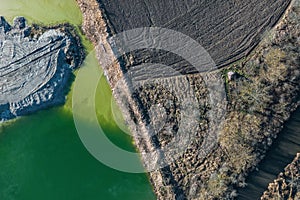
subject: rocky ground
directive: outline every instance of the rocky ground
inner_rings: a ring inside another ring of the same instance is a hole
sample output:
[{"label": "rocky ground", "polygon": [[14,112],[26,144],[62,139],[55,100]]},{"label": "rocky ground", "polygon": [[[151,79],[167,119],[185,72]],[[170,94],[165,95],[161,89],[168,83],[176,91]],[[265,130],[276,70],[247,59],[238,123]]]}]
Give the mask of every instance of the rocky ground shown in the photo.
[{"label": "rocky ground", "polygon": [[[109,36],[114,28],[110,23],[111,18],[126,20],[112,14],[113,10],[107,12],[105,1],[98,2],[94,0],[77,0],[84,17],[83,30],[96,47],[97,55],[112,88],[115,97],[134,136],[135,143],[141,153],[142,159],[146,166],[161,164],[160,161],[166,162],[176,156],[175,161],[149,173],[151,181],[158,199],[235,199],[238,195],[236,188],[245,187],[247,174],[255,168],[262,159],[291,113],[299,104],[300,54],[299,42],[300,32],[300,0],[295,0],[286,12],[283,19],[271,30],[265,33],[264,38],[251,54],[239,61],[231,65],[207,74],[195,73],[187,73],[183,76],[155,77],[151,80],[143,80],[135,81],[127,70],[140,63],[135,61],[130,62],[130,56],[116,59],[116,50],[110,43]],[[147,156],[147,153],[152,152],[158,149],[162,149],[158,155]],[[247,42],[257,42],[256,38],[246,37]],[[217,50],[223,55],[224,48],[220,46]],[[216,89],[224,90],[224,97],[221,90],[219,97]],[[268,4],[259,8],[273,7]],[[286,2],[279,7],[285,9]],[[210,79],[215,85],[207,84]],[[189,101],[184,101],[186,96],[190,97]],[[240,1],[232,1],[239,5]],[[189,115],[184,115],[187,110]],[[189,102],[193,102],[190,108]],[[266,18],[260,19],[265,22]],[[278,16],[276,11],[274,17]]]},{"label": "rocky ground", "polygon": [[47,107],[64,103],[66,94],[73,75],[72,70],[80,65],[84,57],[84,50],[80,43],[79,37],[75,33],[73,28],[68,25],[62,25],[54,27],[44,27],[35,25],[31,26],[27,26],[25,18],[21,17],[14,18],[14,25],[8,24],[4,18],[0,16],[0,121],[4,121],[10,119],[36,111]]},{"label": "rocky ground", "polygon": [[274,182],[269,184],[268,189],[268,190],[264,192],[263,197],[262,195],[261,200],[267,200],[296,199],[300,199],[300,193],[299,189],[300,185],[300,154],[298,153],[294,160],[289,165],[285,167],[284,172],[280,173],[278,177]]}]

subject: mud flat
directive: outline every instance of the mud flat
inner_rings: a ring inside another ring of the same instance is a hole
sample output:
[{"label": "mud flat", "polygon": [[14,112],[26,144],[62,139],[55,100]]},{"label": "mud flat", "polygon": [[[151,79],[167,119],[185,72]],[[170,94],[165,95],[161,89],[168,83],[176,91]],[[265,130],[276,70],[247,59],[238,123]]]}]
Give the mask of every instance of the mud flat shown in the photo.
[{"label": "mud flat", "polygon": [[[158,157],[147,157],[146,154],[156,149],[162,149],[175,142],[175,149],[181,146],[185,147],[185,134],[177,140],[180,130],[193,138],[176,160],[170,164],[149,173],[151,181],[158,199],[235,199],[238,195],[236,188],[245,187],[247,174],[253,170],[262,159],[281,129],[284,122],[289,119],[290,113],[296,109],[299,104],[298,96],[300,75],[299,56],[299,30],[300,9],[299,0],[294,1],[286,12],[289,1],[226,1],[201,1],[185,4],[187,10],[175,12],[177,8],[185,8],[180,2],[167,5],[161,5],[165,3],[137,2],[86,1],[77,0],[84,17],[83,30],[96,47],[97,55],[113,90],[113,94],[124,115],[146,167],[157,162],[162,158],[168,160],[172,155],[163,151]],[[193,34],[205,35],[198,22],[216,32],[210,36],[206,30],[208,40],[203,40],[202,44],[209,52],[219,67],[223,66],[243,57],[240,61],[210,73],[209,78],[216,84],[225,88],[225,96],[218,96],[219,104],[210,105],[209,97],[213,94],[208,88],[205,75],[189,69],[188,65],[179,58],[166,52],[144,51],[132,52],[118,59],[116,49],[112,43],[109,36],[131,28],[154,25],[170,28],[186,33],[201,43],[200,37]],[[135,70],[139,63],[153,62],[153,58],[176,69],[182,76],[154,76],[150,85],[142,78],[153,72],[141,69]],[[194,108],[191,112],[198,111],[198,121],[186,123],[190,116],[183,115],[187,103],[182,99],[184,95],[191,96]],[[221,123],[208,115],[212,109],[217,113],[225,113]],[[215,17],[213,21],[203,19],[204,13],[196,15],[206,10],[207,18]],[[250,55],[244,57],[259,41],[260,43]],[[261,42],[261,34],[273,26]],[[273,27],[280,18],[285,10],[285,14],[278,25]],[[137,76],[125,73],[131,69]],[[170,8],[173,13],[160,9]],[[211,149],[204,157],[202,152]],[[171,15],[181,13],[177,18]],[[221,129],[213,129],[221,124]],[[153,10],[154,5],[160,5]],[[172,57],[164,59],[166,55]],[[235,11],[236,7],[242,8]],[[183,124],[185,129],[181,130]]]},{"label": "mud flat", "polygon": [[64,103],[66,94],[73,75],[72,70],[80,65],[84,57],[84,51],[79,39],[75,34],[74,29],[68,25],[62,25],[54,27],[40,27],[36,25],[31,26],[27,26],[25,18],[21,17],[14,18],[14,25],[8,24],[4,18],[0,16],[0,121],[8,120],[20,116],[28,114],[47,107]]}]

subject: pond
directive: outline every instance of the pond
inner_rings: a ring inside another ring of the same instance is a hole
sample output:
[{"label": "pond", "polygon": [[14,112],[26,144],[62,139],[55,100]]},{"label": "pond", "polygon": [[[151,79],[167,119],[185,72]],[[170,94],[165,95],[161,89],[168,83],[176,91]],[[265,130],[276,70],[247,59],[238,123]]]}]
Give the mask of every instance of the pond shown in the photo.
[{"label": "pond", "polygon": [[[92,200],[96,199],[115,200],[137,199],[150,200],[155,199],[150,183],[146,174],[133,174],[116,171],[104,165],[93,157],[85,148],[79,138],[74,124],[72,112],[72,88],[65,105],[38,112],[1,125],[0,130],[0,199],[7,200],[50,200],[57,199],[70,200],[81,199]],[[0,12],[10,23],[15,16],[25,16],[29,23],[36,23],[46,25],[51,25],[68,22],[79,28],[82,22],[81,13],[74,0],[1,0]],[[98,119],[109,138],[120,147],[127,150],[135,151],[131,137],[120,130],[113,119],[111,104],[112,99],[111,91],[104,77],[101,77],[95,99],[96,111]],[[92,45],[82,34],[81,36],[88,53],[88,56],[82,67],[88,71],[97,68],[102,73],[94,54]]]}]

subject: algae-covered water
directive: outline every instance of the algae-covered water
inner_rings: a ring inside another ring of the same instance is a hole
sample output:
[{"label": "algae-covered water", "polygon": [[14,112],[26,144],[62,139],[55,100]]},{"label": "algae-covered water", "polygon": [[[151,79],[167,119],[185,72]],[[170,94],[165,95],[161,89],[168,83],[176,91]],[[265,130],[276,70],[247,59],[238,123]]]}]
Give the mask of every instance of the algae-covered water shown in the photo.
[{"label": "algae-covered water", "polygon": [[[72,90],[67,98],[67,103],[63,106],[41,111],[35,114],[20,118],[15,121],[1,125],[0,130],[0,200],[7,200],[94,200],[98,199],[109,200],[136,200],[148,200],[155,199],[146,174],[130,174],[117,171],[104,165],[89,154],[80,140],[75,127],[72,114]],[[0,15],[4,16],[11,22],[15,16],[25,16],[29,23],[55,24],[64,22],[68,22],[79,27],[83,19],[75,1],[69,0],[1,0],[0,7]],[[110,139],[124,149],[134,151],[131,138],[120,130],[114,123],[111,111],[111,92],[104,78],[102,78],[96,94],[95,102],[98,119]],[[82,68],[99,68],[94,54],[90,54]],[[92,51],[92,45],[83,37],[88,52]]]}]

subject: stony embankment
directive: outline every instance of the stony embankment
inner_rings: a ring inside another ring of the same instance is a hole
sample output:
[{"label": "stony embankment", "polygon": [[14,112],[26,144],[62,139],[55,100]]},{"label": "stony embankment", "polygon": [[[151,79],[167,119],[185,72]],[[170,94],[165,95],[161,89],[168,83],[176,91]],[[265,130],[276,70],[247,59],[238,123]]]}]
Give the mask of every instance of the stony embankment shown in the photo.
[{"label": "stony embankment", "polygon": [[80,65],[84,57],[84,50],[81,45],[79,37],[75,33],[74,29],[69,25],[61,25],[53,27],[44,27],[35,25],[31,26],[27,26],[25,18],[21,17],[15,18],[12,26],[2,17],[0,17],[0,121],[5,121],[16,117],[28,114],[47,107],[64,103],[69,84],[73,75],[72,70]]},{"label": "stony embankment", "polygon": [[[112,88],[115,97],[134,136],[135,143],[140,151],[143,162],[148,166],[151,161],[155,165],[158,160],[171,157],[170,152],[161,151],[160,157],[148,157],[144,155],[156,149],[175,148],[172,152],[176,153],[176,148],[183,146],[184,150],[172,163],[162,168],[150,172],[149,175],[158,199],[235,199],[238,195],[236,187],[245,187],[247,174],[255,168],[262,159],[291,113],[299,104],[300,56],[299,42],[300,0],[293,1],[280,23],[270,31],[265,34],[264,39],[255,49],[252,53],[238,62],[211,73],[210,80],[223,83],[225,88],[226,100],[220,97],[219,101],[224,101],[227,109],[226,113],[221,105],[210,105],[210,97],[215,95],[208,90],[205,75],[201,74],[192,74],[181,76],[154,78],[151,84],[145,84],[145,80],[138,81],[136,90],[132,90],[132,79],[126,72],[131,66],[124,68],[124,64],[131,64],[125,57],[117,59],[115,49],[109,44],[109,36],[114,28],[111,24],[110,17],[118,17],[106,11],[104,5],[95,0],[77,0],[84,17],[83,30],[96,47],[97,55]],[[217,112],[225,112],[223,123],[217,124],[210,115],[210,111],[215,109]],[[186,123],[192,116],[195,110],[199,114],[196,122]],[[211,137],[212,146],[205,145],[212,129],[217,137]],[[185,116],[183,114],[191,101],[195,107]],[[193,97],[188,103],[180,98],[185,95]],[[203,157],[201,156],[205,147],[209,147],[210,151]],[[177,141],[179,131],[186,132],[186,136],[181,135]],[[249,37],[244,41],[255,42],[255,38]],[[190,144],[186,145],[187,137],[191,136]],[[221,129],[213,129],[218,125],[222,125]],[[219,48],[221,53],[225,49]]]},{"label": "stony embankment", "polygon": [[268,190],[264,192],[263,197],[262,195],[261,200],[268,200],[289,199],[300,199],[300,192],[299,188],[300,184],[300,153],[298,153],[294,160],[289,165],[285,167],[284,172],[280,173],[278,177],[274,182],[269,184],[268,189]]}]

